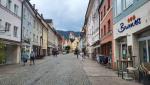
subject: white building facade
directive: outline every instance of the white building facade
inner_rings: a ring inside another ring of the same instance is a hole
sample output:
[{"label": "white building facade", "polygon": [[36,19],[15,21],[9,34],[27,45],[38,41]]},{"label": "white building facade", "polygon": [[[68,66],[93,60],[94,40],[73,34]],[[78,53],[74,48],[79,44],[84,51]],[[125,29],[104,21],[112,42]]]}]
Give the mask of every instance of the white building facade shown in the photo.
[{"label": "white building facade", "polygon": [[21,13],[22,1],[20,0],[0,0],[0,38],[1,42],[5,44],[4,48],[6,49],[0,49],[1,52],[5,52],[2,54],[4,54],[3,58],[0,63],[7,64],[19,63],[20,59],[20,49],[21,43],[20,45],[21,39]]},{"label": "white building facade", "polygon": [[29,54],[32,52],[30,51],[34,51],[36,58],[40,58],[46,56],[47,54],[47,47],[48,39],[47,41],[48,37],[47,38],[48,34],[48,24],[44,21],[43,16],[42,14],[39,14],[37,9],[35,9],[35,4],[32,5],[28,0],[27,0],[23,2],[23,8],[22,12],[23,10],[22,19],[23,19],[22,26],[22,51],[24,51],[28,53]]},{"label": "white building facade", "polygon": [[86,22],[84,27],[86,30],[86,35],[87,45],[88,53],[92,55],[91,56],[93,56],[92,53],[93,55],[94,50],[95,50],[99,47],[101,46],[98,44],[100,39],[99,30],[99,14],[98,10],[100,2],[98,1],[100,0],[90,0],[89,3],[89,4],[85,18],[86,18],[85,21]]}]

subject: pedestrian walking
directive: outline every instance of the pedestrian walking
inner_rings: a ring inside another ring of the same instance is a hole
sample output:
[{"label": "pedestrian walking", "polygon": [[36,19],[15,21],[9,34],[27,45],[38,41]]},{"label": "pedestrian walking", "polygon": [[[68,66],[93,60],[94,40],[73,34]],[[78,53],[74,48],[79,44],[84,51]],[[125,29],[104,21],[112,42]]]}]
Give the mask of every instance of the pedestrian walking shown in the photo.
[{"label": "pedestrian walking", "polygon": [[29,58],[29,57],[27,53],[28,52],[23,51],[22,56],[21,57],[23,58],[21,58],[23,62],[24,67],[27,62]]},{"label": "pedestrian walking", "polygon": [[80,54],[82,62],[84,59],[84,53],[82,52]]},{"label": "pedestrian walking", "polygon": [[84,60],[86,57],[86,49],[84,48],[82,50]]},{"label": "pedestrian walking", "polygon": [[31,51],[30,58],[30,65],[35,64],[35,55],[34,51]]},{"label": "pedestrian walking", "polygon": [[77,47],[75,50],[75,53],[73,53],[77,55],[77,59],[78,59],[79,53],[79,51]]}]

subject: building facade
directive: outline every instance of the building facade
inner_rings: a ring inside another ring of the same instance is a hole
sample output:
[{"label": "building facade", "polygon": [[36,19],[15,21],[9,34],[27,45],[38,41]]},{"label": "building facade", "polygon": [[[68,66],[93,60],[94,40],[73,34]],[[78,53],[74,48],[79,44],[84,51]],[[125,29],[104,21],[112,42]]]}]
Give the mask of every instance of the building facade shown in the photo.
[{"label": "building facade", "polygon": [[86,29],[86,34],[87,48],[86,47],[88,54],[89,52],[90,57],[91,57],[95,58],[97,53],[98,55],[100,51],[100,47],[99,42],[100,38],[99,31],[100,33],[99,28],[99,15],[98,10],[100,2],[99,0],[89,0],[89,3],[85,17],[85,20],[84,27],[82,28]]},{"label": "building facade", "polygon": [[23,2],[22,15],[22,52],[24,51],[28,53],[29,54],[32,52],[30,51],[34,51],[35,53],[36,58],[40,57],[41,56],[42,56],[41,52],[43,40],[43,25],[41,21],[40,22],[40,18],[43,16],[39,16],[38,12],[35,8],[35,5],[31,5],[29,1],[27,0]]},{"label": "building facade", "polygon": [[99,9],[98,11],[101,0],[95,0],[94,3],[92,10],[92,18],[91,18],[93,23],[92,30],[92,42],[93,40],[92,44],[93,50],[93,52],[97,57],[100,53],[100,34],[99,25],[100,27],[99,21],[99,17],[100,19],[99,14]]},{"label": "building facade", "polygon": [[[113,27],[114,35],[114,43],[115,47],[114,48],[115,52],[114,54],[115,58],[115,62],[118,60],[122,59],[126,59],[133,60],[135,66],[137,66],[142,63],[146,62],[150,62],[150,25],[150,17],[149,15],[150,11],[149,4],[150,6],[150,1],[148,0],[114,0],[113,7],[114,5],[114,23]],[[145,10],[146,9],[148,10]]]},{"label": "building facade", "polygon": [[[113,49],[113,28],[112,30],[113,26],[113,20],[112,5],[112,0],[102,0],[102,1],[99,8],[100,22],[101,40],[100,45],[101,43],[101,54],[107,57],[110,57],[108,58],[112,61],[109,62],[114,62]],[[113,63],[112,64],[113,66]]]},{"label": "building facade", "polygon": [[20,49],[21,43],[20,45],[21,39],[21,13],[22,1],[20,0],[1,0],[0,3],[0,37],[1,43],[5,44],[4,47],[4,49],[0,48],[0,52],[3,52],[4,55],[0,57],[4,57],[0,59],[0,64],[10,64],[19,63],[20,59]]}]

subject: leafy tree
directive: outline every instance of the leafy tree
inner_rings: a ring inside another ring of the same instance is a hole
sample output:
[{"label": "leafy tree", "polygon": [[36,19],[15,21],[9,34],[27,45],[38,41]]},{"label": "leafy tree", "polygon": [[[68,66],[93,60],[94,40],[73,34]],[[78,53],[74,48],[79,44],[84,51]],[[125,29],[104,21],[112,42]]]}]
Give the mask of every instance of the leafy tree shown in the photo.
[{"label": "leafy tree", "polygon": [[0,41],[0,64],[4,63],[5,57],[5,45],[1,39]]}]

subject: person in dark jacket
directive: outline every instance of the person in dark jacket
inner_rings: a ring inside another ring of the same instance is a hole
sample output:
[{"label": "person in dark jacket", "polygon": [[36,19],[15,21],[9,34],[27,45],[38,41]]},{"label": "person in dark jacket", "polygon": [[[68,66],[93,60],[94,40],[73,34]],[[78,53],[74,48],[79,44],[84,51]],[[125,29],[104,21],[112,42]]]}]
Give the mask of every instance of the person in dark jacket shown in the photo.
[{"label": "person in dark jacket", "polygon": [[77,59],[78,59],[79,53],[79,51],[77,47],[75,50],[75,53],[73,53],[77,55]]},{"label": "person in dark jacket", "polygon": [[35,65],[35,55],[34,51],[31,51],[30,58],[30,66],[32,62],[33,65],[34,63]]}]

